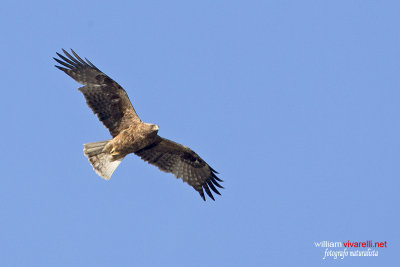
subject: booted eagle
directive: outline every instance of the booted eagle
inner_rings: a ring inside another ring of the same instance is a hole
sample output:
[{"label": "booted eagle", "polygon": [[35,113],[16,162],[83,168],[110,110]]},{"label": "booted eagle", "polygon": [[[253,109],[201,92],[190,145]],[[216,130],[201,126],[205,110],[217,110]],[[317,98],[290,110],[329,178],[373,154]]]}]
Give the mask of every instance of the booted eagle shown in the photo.
[{"label": "booted eagle", "polygon": [[189,148],[167,139],[158,136],[158,125],[142,122],[136,113],[125,90],[116,82],[102,72],[88,60],[84,61],[71,49],[73,56],[63,49],[65,56],[57,53],[60,59],[54,58],[61,66],[54,66],[64,72],[76,81],[85,86],[78,88],[83,94],[88,105],[108,130],[113,138],[109,140],[84,144],[84,153],[93,167],[94,171],[104,179],[109,180],[115,170],[127,154],[134,153],[149,163],[158,167],[161,171],[173,173],[176,177],[180,178],[194,188],[205,201],[204,189],[208,196],[214,200],[211,190],[220,195],[216,187],[223,188],[218,182],[223,182],[216,175],[216,171],[212,168],[199,156]]}]

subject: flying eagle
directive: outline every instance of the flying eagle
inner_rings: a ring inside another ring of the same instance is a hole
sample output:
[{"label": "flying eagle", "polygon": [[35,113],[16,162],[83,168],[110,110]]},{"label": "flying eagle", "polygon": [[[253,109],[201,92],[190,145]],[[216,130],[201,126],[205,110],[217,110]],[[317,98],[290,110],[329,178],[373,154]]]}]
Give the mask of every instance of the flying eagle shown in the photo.
[{"label": "flying eagle", "polygon": [[180,178],[194,188],[205,201],[204,189],[208,196],[214,200],[211,190],[220,195],[216,187],[223,188],[218,182],[223,182],[216,175],[216,171],[207,164],[204,160],[188,147],[158,136],[159,127],[155,124],[142,122],[136,113],[125,90],[116,82],[102,72],[88,60],[84,61],[71,49],[73,56],[62,49],[66,56],[56,53],[62,60],[54,58],[61,66],[54,65],[76,81],[85,86],[78,88],[83,94],[88,105],[108,130],[113,138],[109,140],[84,144],[84,153],[93,167],[94,171],[104,179],[109,180],[115,170],[127,154],[134,153],[149,163],[158,167],[161,171],[173,173],[176,177]]}]

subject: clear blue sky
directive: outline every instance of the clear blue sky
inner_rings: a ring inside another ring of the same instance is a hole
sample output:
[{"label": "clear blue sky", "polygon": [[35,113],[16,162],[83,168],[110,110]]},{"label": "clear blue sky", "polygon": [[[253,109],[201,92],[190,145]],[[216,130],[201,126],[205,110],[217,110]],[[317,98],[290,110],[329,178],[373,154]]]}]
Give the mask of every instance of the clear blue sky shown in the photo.
[{"label": "clear blue sky", "polygon": [[[1,43],[1,137],[2,143],[0,193],[0,266],[369,266],[395,266],[398,262],[400,234],[399,228],[400,92],[400,3],[396,1],[360,1],[195,1],[3,1],[0,13]],[[159,124],[160,135],[191,147],[219,172],[225,187],[215,201],[204,202],[192,188],[132,155],[126,158],[108,182],[97,177],[82,152],[84,143],[109,139],[109,134],[86,105],[76,82],[54,67],[53,56],[62,49],[73,48],[81,57],[86,57],[125,88],[142,120]],[[379,249],[379,257],[347,257],[342,260],[322,259],[324,249],[314,247],[313,242],[325,241],[387,241],[388,248]]]}]

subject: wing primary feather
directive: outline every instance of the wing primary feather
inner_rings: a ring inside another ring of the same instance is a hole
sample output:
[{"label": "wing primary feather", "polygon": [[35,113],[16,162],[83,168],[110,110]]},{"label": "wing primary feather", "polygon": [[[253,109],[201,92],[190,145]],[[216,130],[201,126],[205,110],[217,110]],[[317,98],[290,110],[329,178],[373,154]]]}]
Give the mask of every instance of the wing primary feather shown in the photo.
[{"label": "wing primary feather", "polygon": [[206,199],[203,191],[201,188],[201,191],[198,191],[203,200],[206,201]]},{"label": "wing primary feather", "polygon": [[207,182],[208,185],[216,194],[221,195],[218,190],[217,190],[213,184],[209,179]]},{"label": "wing primary feather", "polygon": [[210,166],[209,167],[212,171],[213,172],[217,174],[219,174],[217,171]]},{"label": "wing primary feather", "polygon": [[211,179],[212,183],[218,187],[221,188],[225,188],[219,184],[215,179]]},{"label": "wing primary feather", "polygon": [[86,58],[85,59],[87,62],[91,67],[96,69],[97,71],[98,69],[98,68]]},{"label": "wing primary feather", "polygon": [[222,182],[224,181],[219,178],[213,173],[212,172],[212,177],[218,181],[221,182]]},{"label": "wing primary feather", "polygon": [[72,52],[75,57],[84,65],[89,65],[77,55],[73,49],[71,49]]},{"label": "wing primary feather", "polygon": [[60,60],[56,58],[53,58],[54,60],[58,62],[58,63],[71,69],[75,68],[74,67],[74,66]]},{"label": "wing primary feather", "polygon": [[203,187],[205,190],[207,194],[211,199],[215,201],[215,200],[209,188],[206,183],[203,185]]},{"label": "wing primary feather", "polygon": [[56,54],[62,59],[68,63],[74,66],[76,66],[76,63],[75,63],[64,56],[60,54],[57,52]]},{"label": "wing primary feather", "polygon": [[60,66],[55,65],[55,67],[65,72],[69,70],[69,69],[64,68]]},{"label": "wing primary feather", "polygon": [[79,61],[69,54],[66,50],[62,49],[62,50],[66,56],[76,64],[76,66],[80,66],[82,65]]}]

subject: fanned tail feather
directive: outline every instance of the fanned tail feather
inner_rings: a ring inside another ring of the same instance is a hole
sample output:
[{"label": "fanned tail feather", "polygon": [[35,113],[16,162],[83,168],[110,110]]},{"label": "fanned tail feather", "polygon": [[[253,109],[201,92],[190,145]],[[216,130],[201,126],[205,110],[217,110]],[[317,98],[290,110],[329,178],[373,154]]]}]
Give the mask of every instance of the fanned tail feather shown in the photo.
[{"label": "fanned tail feather", "polygon": [[124,158],[114,159],[113,160],[113,156],[108,153],[103,151],[104,148],[110,140],[105,140],[107,141],[103,141],[97,142],[84,144],[84,154],[89,160],[95,172],[101,177],[106,180],[109,180],[115,170],[119,165]]}]

